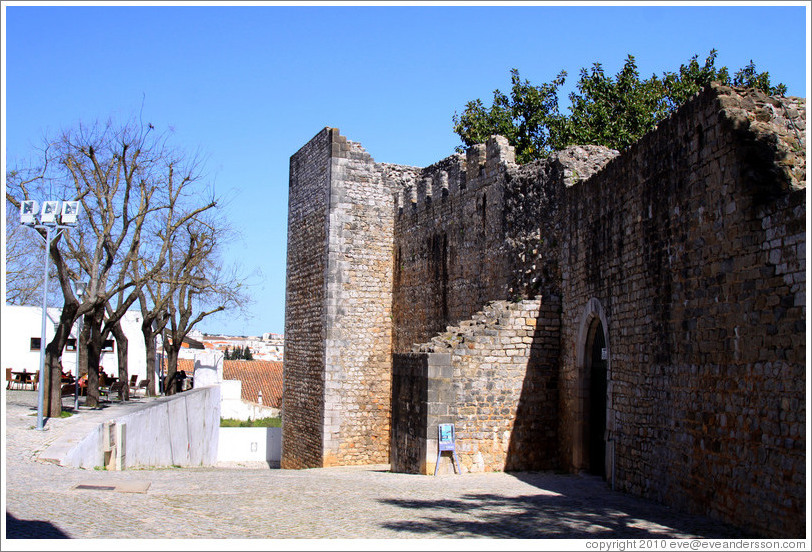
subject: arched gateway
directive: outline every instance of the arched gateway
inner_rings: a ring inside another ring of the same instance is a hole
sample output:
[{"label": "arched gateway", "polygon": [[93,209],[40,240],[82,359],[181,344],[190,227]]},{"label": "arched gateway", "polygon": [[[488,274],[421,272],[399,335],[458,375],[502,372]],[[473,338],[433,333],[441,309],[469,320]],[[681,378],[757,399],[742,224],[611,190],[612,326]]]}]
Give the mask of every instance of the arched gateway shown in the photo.
[{"label": "arched gateway", "polygon": [[611,458],[606,454],[612,452],[607,446],[607,439],[611,410],[611,370],[608,325],[603,307],[598,299],[592,298],[587,304],[581,318],[576,345],[577,395],[576,415],[573,439],[573,466],[577,469],[609,479],[611,475]]}]

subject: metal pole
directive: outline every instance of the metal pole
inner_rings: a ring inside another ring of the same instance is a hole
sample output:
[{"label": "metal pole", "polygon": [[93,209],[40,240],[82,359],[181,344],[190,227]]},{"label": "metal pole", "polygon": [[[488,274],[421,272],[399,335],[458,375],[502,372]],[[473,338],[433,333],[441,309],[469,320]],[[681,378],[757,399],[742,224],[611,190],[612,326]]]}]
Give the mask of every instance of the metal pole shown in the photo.
[{"label": "metal pole", "polygon": [[76,355],[75,378],[75,390],[74,413],[78,413],[79,403],[79,392],[80,362],[80,339],[82,328],[83,316],[80,316],[78,320],[78,324],[76,340]]},{"label": "metal pole", "polygon": [[52,226],[46,226],[46,241],[44,257],[44,279],[42,309],[41,335],[40,350],[40,358],[38,390],[37,430],[44,430],[43,412],[44,398],[44,387],[46,335],[47,305],[48,285],[49,251],[52,233]]}]

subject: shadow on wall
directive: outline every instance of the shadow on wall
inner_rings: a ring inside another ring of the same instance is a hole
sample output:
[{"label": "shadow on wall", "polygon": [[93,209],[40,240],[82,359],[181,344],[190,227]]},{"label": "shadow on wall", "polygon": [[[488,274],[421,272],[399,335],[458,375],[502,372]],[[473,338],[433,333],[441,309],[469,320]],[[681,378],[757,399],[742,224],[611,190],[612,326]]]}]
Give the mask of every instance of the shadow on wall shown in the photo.
[{"label": "shadow on wall", "polygon": [[525,375],[522,386],[505,461],[505,471],[540,470],[555,469],[559,467],[558,417],[558,385],[560,309],[560,299],[554,296],[541,298]]},{"label": "shadow on wall", "polygon": [[503,538],[565,538],[569,539],[598,538],[739,538],[746,537],[739,530],[705,518],[681,515],[663,506],[608,490],[605,483],[598,477],[525,472],[510,475],[539,488],[539,492],[517,496],[510,496],[493,493],[471,493],[455,498],[431,500],[381,499],[381,503],[406,509],[426,511],[422,522],[408,521],[390,521],[381,523],[382,527],[404,533],[419,535],[430,534],[457,538],[476,537]]},{"label": "shadow on wall", "polygon": [[70,537],[51,523],[47,521],[19,519],[6,511],[6,539],[68,539]]}]

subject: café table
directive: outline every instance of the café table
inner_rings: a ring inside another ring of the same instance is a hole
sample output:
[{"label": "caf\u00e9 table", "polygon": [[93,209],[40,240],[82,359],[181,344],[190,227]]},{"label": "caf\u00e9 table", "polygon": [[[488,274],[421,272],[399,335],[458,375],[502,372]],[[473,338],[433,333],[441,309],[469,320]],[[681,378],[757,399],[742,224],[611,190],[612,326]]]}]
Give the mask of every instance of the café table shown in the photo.
[{"label": "caf\u00e9 table", "polygon": [[25,385],[31,385],[32,389],[36,389],[34,378],[37,372],[27,372],[25,369],[21,372],[12,372],[12,374],[15,378],[16,382]]}]

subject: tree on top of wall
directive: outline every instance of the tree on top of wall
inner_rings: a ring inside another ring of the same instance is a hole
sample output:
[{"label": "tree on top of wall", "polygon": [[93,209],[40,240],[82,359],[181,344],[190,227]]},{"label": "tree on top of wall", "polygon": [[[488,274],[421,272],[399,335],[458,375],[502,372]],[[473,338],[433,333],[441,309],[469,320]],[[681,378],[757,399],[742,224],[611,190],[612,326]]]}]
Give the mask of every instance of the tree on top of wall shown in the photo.
[{"label": "tree on top of wall", "polygon": [[713,82],[740,87],[757,88],[770,95],[784,95],[787,90],[785,84],[771,85],[769,72],[758,72],[753,61],[730,76],[727,67],[715,68],[717,50],[712,50],[701,66],[696,55],[676,71],[667,71],[660,76],[654,75],[647,79],[641,79],[633,56],[627,56],[624,66],[614,77],[606,75],[601,63],[594,63],[589,70],[582,67],[575,91],[569,94],[569,115],[560,113],[558,94],[566,79],[567,73],[563,70],[551,82],[536,86],[521,78],[517,69],[512,69],[510,96],[496,89],[491,107],[486,107],[480,99],[469,101],[461,114],[455,113],[453,117],[454,130],[463,142],[458,151],[485,141],[493,134],[505,136],[516,151],[516,158],[519,163],[526,163],[571,145],[595,144],[621,150],[634,143],[702,88]]}]

